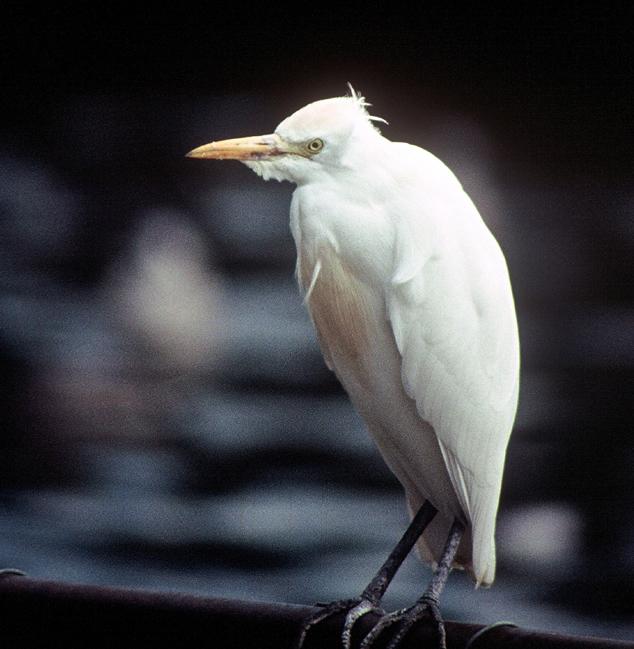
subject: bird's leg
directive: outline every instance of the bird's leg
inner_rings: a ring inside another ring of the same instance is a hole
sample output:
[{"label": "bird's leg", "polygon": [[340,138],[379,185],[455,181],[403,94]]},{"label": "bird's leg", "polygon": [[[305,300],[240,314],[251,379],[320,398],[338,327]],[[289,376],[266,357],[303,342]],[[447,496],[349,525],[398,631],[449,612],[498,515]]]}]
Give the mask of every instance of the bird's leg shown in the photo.
[{"label": "bird's leg", "polygon": [[323,620],[344,610],[348,610],[342,633],[342,642],[345,649],[350,649],[352,630],[354,625],[361,617],[370,612],[375,612],[383,616],[385,612],[379,607],[379,603],[397,571],[415,543],[433,519],[437,512],[436,508],[426,500],[410,523],[402,537],[372,580],[358,598],[337,601],[324,605],[321,610],[303,623],[297,649],[301,649],[309,629]]},{"label": "bird's leg", "polygon": [[360,602],[348,612],[344,626],[342,637],[345,649],[349,649],[352,628],[357,620],[368,612],[373,611],[384,613],[378,606],[394,576],[413,546],[436,515],[437,509],[426,500],[414,517],[400,540],[390,554],[375,576],[364,590],[360,597]]},{"label": "bird's leg", "polygon": [[382,617],[376,625],[364,639],[361,645],[361,649],[369,649],[383,631],[390,626],[398,624],[398,630],[390,642],[387,649],[397,649],[399,644],[414,624],[426,616],[430,616],[437,628],[440,649],[446,649],[446,638],[444,625],[439,608],[439,597],[447,581],[464,529],[463,525],[459,521],[455,520],[451,528],[440,560],[434,572],[432,579],[424,593],[421,597],[413,606],[396,611]]}]

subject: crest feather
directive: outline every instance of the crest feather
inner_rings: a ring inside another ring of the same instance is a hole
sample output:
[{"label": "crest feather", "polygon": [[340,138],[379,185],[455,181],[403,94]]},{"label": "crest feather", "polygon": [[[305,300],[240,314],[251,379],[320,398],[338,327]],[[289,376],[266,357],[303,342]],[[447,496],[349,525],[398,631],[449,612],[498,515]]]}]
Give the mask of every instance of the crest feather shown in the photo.
[{"label": "crest feather", "polygon": [[351,98],[356,101],[357,104],[367,116],[370,121],[381,122],[387,125],[388,123],[385,119],[377,116],[370,115],[367,110],[367,108],[373,105],[366,101],[365,97],[355,90],[351,83],[347,81],[347,85],[350,92]]}]

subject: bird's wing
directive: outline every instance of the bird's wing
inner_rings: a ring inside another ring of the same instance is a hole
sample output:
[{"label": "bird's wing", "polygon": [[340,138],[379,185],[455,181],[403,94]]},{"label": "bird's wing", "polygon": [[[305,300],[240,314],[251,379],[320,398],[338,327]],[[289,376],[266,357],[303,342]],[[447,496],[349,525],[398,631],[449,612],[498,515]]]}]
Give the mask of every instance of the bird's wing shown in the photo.
[{"label": "bird's wing", "polygon": [[505,262],[497,243],[482,221],[475,207],[451,172],[438,161],[442,168],[436,181],[423,189],[411,190],[407,202],[402,202],[396,227],[395,251],[392,278],[386,289],[386,307],[398,349],[402,357],[402,379],[407,394],[415,400],[420,416],[433,426],[453,485],[465,514],[473,526],[475,564],[478,542],[484,548],[492,539],[506,448],[516,410],[519,363],[518,335],[512,295]]}]

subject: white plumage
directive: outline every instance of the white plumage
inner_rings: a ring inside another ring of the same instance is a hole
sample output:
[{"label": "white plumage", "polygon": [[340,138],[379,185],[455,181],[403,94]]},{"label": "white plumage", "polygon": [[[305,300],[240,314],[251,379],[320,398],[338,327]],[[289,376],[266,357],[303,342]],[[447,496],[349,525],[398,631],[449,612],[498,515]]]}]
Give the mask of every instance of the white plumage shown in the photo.
[{"label": "white plumage", "polygon": [[519,346],[512,294],[505,261],[498,245],[453,173],[433,155],[412,145],[387,141],[374,126],[362,98],[354,96],[330,99],[309,104],[283,121],[272,135],[213,143],[192,151],[192,157],[239,158],[266,179],[289,180],[298,184],[291,203],[291,228],[297,248],[297,275],[327,363],[336,373],[368,427],[388,465],[403,485],[412,514],[428,499],[439,511],[417,544],[423,559],[438,562],[454,518],[466,526],[455,562],[470,571],[478,584],[491,584],[495,571],[494,531],[506,449],[515,414],[518,394]]}]

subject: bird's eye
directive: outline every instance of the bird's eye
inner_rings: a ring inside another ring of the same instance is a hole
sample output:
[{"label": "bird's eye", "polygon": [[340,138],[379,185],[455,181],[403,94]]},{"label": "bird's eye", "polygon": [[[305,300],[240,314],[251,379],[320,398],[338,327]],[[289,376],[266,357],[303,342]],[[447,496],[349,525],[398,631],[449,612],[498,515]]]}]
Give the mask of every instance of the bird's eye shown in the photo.
[{"label": "bird's eye", "polygon": [[321,139],[317,138],[311,141],[307,144],[307,148],[310,153],[318,153],[323,148],[324,144],[324,143]]}]

